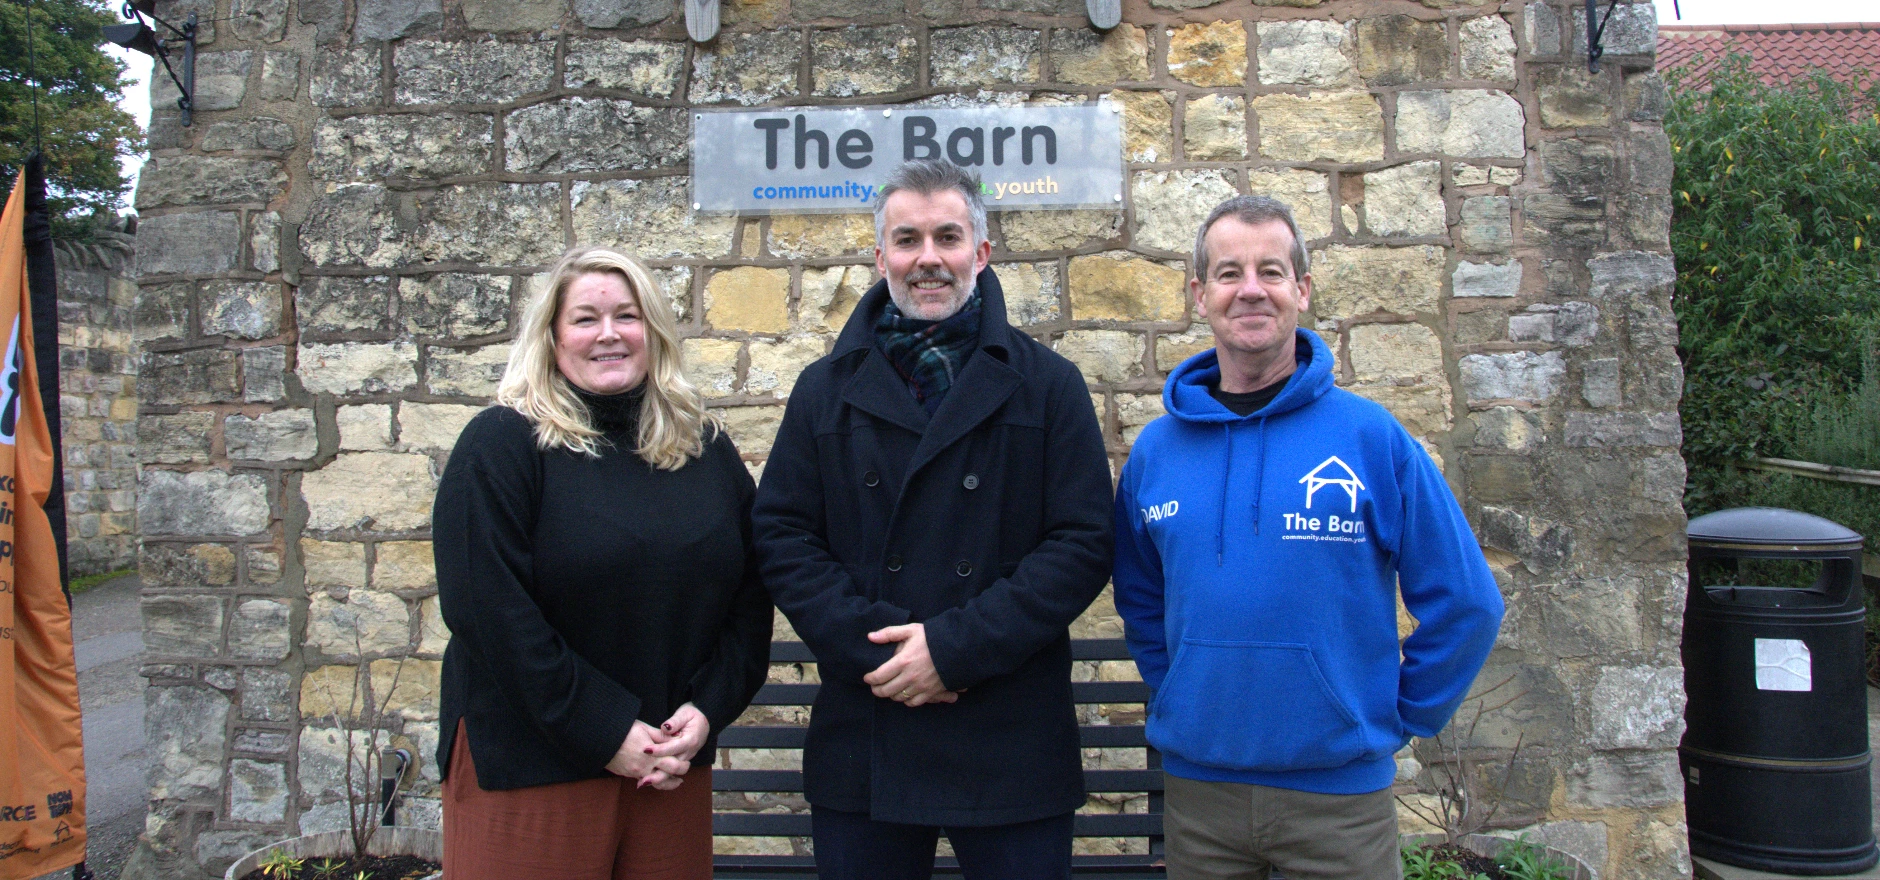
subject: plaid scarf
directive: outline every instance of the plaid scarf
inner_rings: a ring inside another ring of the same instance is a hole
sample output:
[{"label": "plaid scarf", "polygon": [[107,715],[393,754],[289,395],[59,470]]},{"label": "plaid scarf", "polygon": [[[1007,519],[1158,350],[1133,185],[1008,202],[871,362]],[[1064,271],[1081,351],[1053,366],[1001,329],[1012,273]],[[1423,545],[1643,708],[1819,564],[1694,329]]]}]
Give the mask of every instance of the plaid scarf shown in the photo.
[{"label": "plaid scarf", "polygon": [[982,311],[979,294],[975,291],[954,315],[938,321],[928,321],[909,318],[891,301],[876,324],[876,343],[926,412],[932,416],[976,347]]}]

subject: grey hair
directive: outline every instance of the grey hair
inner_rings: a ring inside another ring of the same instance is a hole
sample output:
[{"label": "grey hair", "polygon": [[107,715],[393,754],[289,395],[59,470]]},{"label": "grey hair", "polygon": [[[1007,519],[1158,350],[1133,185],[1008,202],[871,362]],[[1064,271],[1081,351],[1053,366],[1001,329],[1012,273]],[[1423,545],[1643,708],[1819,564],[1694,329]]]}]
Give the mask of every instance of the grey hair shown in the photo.
[{"label": "grey hair", "polygon": [[1194,272],[1196,278],[1205,280],[1208,270],[1206,236],[1210,228],[1222,218],[1231,215],[1243,224],[1254,225],[1275,220],[1284,222],[1291,233],[1293,242],[1290,257],[1295,278],[1302,277],[1309,273],[1308,257],[1301,234],[1290,209],[1286,204],[1270,197],[1254,195],[1238,195],[1223,202],[1212,210],[1198,232],[1194,249]]},{"label": "grey hair", "polygon": [[987,213],[981,195],[982,182],[975,173],[943,159],[919,159],[906,162],[893,171],[879,189],[873,207],[878,242],[885,239],[885,209],[888,198],[895,192],[907,190],[929,196],[949,189],[959,192],[965,199],[971,220],[974,246],[988,240]]}]

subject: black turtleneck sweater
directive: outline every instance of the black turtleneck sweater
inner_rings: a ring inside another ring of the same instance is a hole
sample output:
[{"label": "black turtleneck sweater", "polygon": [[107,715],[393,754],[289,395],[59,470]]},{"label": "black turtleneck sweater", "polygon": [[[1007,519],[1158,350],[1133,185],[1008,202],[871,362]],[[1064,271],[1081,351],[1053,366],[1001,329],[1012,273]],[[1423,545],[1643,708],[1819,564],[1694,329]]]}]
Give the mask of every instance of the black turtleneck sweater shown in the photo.
[{"label": "black turtleneck sweater", "polygon": [[685,702],[694,703],[711,722],[712,738],[692,761],[696,767],[711,763],[717,733],[739,716],[766,677],[772,615],[750,551],[753,481],[728,437],[718,432],[700,455],[675,472],[654,469],[634,453],[641,396],[637,391],[609,397],[580,394],[605,436],[599,458],[536,447],[532,422],[512,409],[492,406],[474,418],[458,439],[438,488],[432,521],[441,610],[452,635],[443,661],[438,767],[447,769],[457,721],[465,723],[480,788],[499,790],[606,776],[605,770],[636,719],[657,727]]}]

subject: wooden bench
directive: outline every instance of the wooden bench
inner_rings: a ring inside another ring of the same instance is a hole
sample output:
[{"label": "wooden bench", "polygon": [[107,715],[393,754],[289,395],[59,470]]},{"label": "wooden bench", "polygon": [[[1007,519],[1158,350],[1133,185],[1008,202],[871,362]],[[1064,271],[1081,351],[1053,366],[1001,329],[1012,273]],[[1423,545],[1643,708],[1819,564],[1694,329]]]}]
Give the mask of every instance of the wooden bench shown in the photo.
[{"label": "wooden bench", "polygon": [[[1162,865],[1162,774],[1159,754],[1147,742],[1143,725],[1137,724],[1080,724],[1081,747],[1143,749],[1146,769],[1085,769],[1085,787],[1089,793],[1145,793],[1148,801],[1147,813],[1077,814],[1074,835],[1079,838],[1122,838],[1147,839],[1145,855],[1074,855],[1074,875],[1117,879],[1165,877]],[[714,813],[714,833],[719,836],[805,838],[812,836],[807,812],[789,813],[719,811]],[[814,859],[804,855],[716,855],[715,876],[722,878],[754,878],[814,876]],[[717,769],[713,773],[714,792],[800,794],[803,789],[801,771]],[[795,725],[733,725],[719,734],[719,749],[802,750],[806,729]],[[1090,681],[1073,683],[1073,699],[1078,704],[1147,704],[1148,686],[1136,681]],[[816,696],[817,684],[767,683],[753,702],[761,706],[810,706]],[[1074,661],[1118,661],[1131,659],[1122,639],[1073,640]],[[814,663],[814,657],[801,642],[779,642],[772,645],[772,663]],[[950,857],[936,861],[936,874],[959,874],[957,862]]]}]

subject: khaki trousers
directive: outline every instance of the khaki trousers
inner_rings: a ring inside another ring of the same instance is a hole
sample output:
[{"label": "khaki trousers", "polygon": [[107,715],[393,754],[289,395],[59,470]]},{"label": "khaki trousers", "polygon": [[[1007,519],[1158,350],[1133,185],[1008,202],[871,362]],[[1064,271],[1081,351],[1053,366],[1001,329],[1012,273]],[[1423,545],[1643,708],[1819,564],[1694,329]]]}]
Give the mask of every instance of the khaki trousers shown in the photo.
[{"label": "khaki trousers", "polygon": [[1396,803],[1389,789],[1358,795],[1329,795],[1236,783],[1196,781],[1165,774],[1165,839],[1168,880],[1267,880],[1276,867],[1287,880],[1401,880]]}]

